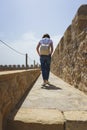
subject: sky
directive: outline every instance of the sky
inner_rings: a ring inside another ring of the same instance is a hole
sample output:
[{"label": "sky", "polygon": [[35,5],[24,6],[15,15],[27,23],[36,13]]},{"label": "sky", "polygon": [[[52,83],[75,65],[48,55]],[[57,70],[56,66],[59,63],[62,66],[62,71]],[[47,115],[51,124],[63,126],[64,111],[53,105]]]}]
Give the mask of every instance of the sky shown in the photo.
[{"label": "sky", "polygon": [[24,64],[25,66],[25,55],[27,52],[28,56],[28,63],[29,65],[33,64],[34,59],[37,65],[38,62],[39,64],[39,57],[36,51],[36,47],[40,39],[42,38],[43,34],[48,33],[53,41],[54,47],[54,51],[56,47],[67,28],[72,22],[73,19],[79,7],[83,4],[87,4],[87,0],[0,0],[0,40],[4,41],[7,44],[19,52],[23,53],[21,54],[20,54],[14,51],[2,43],[0,41],[0,65],[12,65],[16,64],[16,65],[20,64],[20,65]]}]

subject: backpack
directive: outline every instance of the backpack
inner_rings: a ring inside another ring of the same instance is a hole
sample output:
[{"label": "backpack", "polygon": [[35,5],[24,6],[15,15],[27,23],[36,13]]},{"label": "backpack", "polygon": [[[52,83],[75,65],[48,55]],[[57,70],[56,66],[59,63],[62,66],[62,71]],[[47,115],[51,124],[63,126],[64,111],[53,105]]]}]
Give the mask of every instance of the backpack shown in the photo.
[{"label": "backpack", "polygon": [[50,44],[44,44],[42,43],[40,47],[40,55],[49,55],[50,53]]}]

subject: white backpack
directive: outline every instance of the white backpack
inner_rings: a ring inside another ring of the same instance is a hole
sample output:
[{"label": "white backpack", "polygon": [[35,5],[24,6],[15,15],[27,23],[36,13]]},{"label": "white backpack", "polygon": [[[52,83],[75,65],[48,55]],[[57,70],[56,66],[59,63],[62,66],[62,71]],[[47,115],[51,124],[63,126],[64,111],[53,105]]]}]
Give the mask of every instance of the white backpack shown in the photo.
[{"label": "white backpack", "polygon": [[44,38],[39,42],[41,43],[40,50],[40,55],[49,55],[50,53],[50,46],[51,40],[48,38]]},{"label": "white backpack", "polygon": [[50,53],[50,44],[49,43],[47,44],[42,43],[40,47],[40,55],[49,55]]}]

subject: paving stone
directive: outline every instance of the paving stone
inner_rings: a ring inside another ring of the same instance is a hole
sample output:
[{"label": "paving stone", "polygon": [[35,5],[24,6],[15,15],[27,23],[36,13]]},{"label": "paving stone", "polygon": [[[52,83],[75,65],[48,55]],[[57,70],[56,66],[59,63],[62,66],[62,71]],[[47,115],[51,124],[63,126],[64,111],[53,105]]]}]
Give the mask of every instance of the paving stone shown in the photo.
[{"label": "paving stone", "polygon": [[[11,130],[11,129],[14,130],[64,130],[64,120],[65,122],[63,114],[59,111],[58,110],[44,109],[34,109],[23,108],[19,109],[19,110],[14,118],[14,120],[12,123],[12,119],[9,121],[9,125],[8,129]],[[10,117],[12,118],[14,117]]]},{"label": "paving stone", "polygon": [[65,130],[87,130],[87,111],[66,111],[68,112],[64,112],[64,114],[66,121],[65,126]]},{"label": "paving stone", "polygon": [[71,110],[69,111],[78,110],[87,110],[87,96],[82,92],[65,82],[53,74],[51,72],[50,77],[50,79],[49,80],[51,84],[52,85],[46,85],[46,87],[42,87],[41,85],[43,81],[42,82],[42,78],[41,74],[40,76],[34,85],[32,89],[28,95],[27,95],[26,99],[23,103],[21,107],[26,108],[42,108],[57,109],[61,111],[66,111]]}]

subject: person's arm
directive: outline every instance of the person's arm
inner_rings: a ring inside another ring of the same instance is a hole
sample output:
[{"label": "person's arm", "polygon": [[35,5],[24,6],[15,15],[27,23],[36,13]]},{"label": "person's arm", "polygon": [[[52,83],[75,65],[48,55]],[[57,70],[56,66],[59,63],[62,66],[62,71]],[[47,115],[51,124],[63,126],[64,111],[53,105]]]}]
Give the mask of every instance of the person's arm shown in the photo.
[{"label": "person's arm", "polygon": [[40,46],[40,42],[39,42],[36,48],[38,55],[40,56],[39,48]]},{"label": "person's arm", "polygon": [[50,45],[51,50],[50,54],[52,55],[53,51],[53,41]]}]

